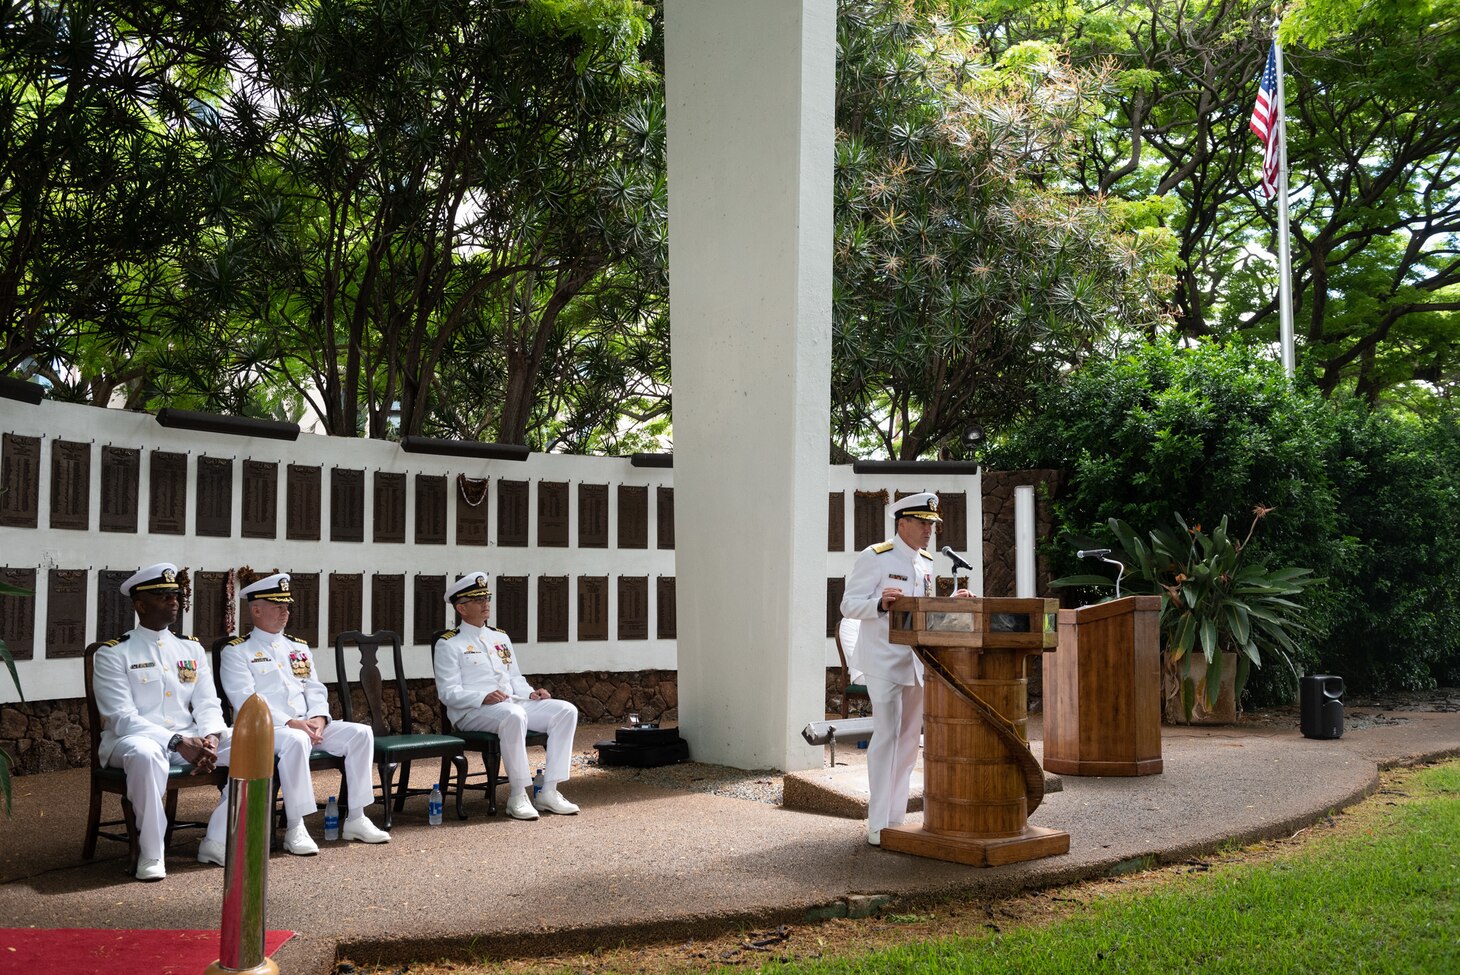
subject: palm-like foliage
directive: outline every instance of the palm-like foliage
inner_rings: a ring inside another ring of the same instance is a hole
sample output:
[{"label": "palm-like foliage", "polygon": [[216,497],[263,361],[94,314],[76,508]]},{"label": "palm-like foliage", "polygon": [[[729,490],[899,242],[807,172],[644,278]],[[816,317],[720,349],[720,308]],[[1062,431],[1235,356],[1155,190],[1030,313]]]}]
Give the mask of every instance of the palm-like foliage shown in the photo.
[{"label": "palm-like foliage", "polygon": [[[1289,654],[1296,650],[1291,633],[1304,630],[1300,598],[1306,589],[1317,582],[1310,569],[1289,567],[1272,570],[1244,556],[1257,525],[1270,509],[1259,507],[1244,539],[1234,538],[1225,515],[1210,535],[1176,515],[1177,529],[1152,529],[1144,539],[1118,518],[1107,522],[1121,549],[1115,555],[1126,567],[1126,576],[1139,589],[1162,596],[1161,627],[1167,664],[1180,678],[1185,711],[1189,718],[1197,696],[1204,695],[1208,708],[1217,702],[1222,676],[1222,652],[1237,653],[1236,688],[1239,696],[1252,666],[1261,666],[1265,658],[1276,658],[1293,667]],[[1075,575],[1052,582],[1058,586],[1103,586],[1113,581],[1102,575]],[[1204,680],[1192,681],[1190,665],[1192,652],[1199,652],[1208,664]]]}]

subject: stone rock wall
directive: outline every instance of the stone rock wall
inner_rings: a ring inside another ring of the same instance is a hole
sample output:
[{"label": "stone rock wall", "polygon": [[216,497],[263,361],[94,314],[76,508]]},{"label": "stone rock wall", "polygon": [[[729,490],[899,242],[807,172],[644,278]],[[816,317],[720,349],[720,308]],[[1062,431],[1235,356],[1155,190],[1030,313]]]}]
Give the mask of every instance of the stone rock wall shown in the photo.
[{"label": "stone rock wall", "polygon": [[[984,595],[992,597],[1011,596],[1015,594],[1016,577],[1015,556],[1015,512],[1014,491],[1017,486],[1035,486],[1036,538],[1041,546],[1049,540],[1053,527],[1050,500],[1057,496],[1064,475],[1056,470],[1030,470],[1010,472],[981,471],[983,489]],[[1036,591],[1048,596],[1049,566],[1047,557],[1041,553],[1036,557]]]}]

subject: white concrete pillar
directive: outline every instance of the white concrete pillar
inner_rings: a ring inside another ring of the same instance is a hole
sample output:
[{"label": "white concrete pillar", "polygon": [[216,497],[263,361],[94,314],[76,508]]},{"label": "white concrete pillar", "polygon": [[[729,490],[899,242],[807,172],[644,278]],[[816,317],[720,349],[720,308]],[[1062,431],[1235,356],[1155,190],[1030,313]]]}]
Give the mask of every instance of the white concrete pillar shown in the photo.
[{"label": "white concrete pillar", "polygon": [[1023,598],[1036,597],[1036,554],[1037,544],[1035,490],[1032,485],[1021,485],[1014,488],[1015,515],[1015,551],[1016,583],[1015,596]]},{"label": "white concrete pillar", "polygon": [[835,0],[668,0],[665,17],[668,116],[670,285],[674,398],[676,552],[680,723],[696,759],[746,768],[819,768],[823,755],[803,742],[798,729],[823,716],[831,319]]}]

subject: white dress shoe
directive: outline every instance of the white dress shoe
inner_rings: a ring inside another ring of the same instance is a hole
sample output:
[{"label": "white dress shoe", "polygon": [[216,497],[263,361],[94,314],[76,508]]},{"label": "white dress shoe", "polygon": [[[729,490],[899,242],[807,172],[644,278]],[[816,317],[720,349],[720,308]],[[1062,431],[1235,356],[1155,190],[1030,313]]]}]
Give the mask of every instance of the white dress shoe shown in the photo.
[{"label": "white dress shoe", "polygon": [[390,841],[390,833],[377,827],[363,814],[352,819],[347,819],[342,826],[341,837],[346,840],[353,840],[368,843],[386,843]]},{"label": "white dress shoe", "polygon": [[139,859],[134,878],[139,881],[158,881],[167,877],[163,859]]},{"label": "white dress shoe", "polygon": [[283,843],[284,848],[288,853],[299,856],[309,856],[316,855],[319,851],[318,846],[308,833],[303,821],[287,829],[285,835]]},{"label": "white dress shoe", "polygon": [[197,859],[201,863],[225,866],[226,858],[226,848],[224,842],[211,840],[205,838],[200,844],[197,855]]},{"label": "white dress shoe", "polygon": [[533,805],[537,810],[562,815],[572,815],[579,813],[579,806],[570,802],[555,789],[543,789],[533,800]]},{"label": "white dress shoe", "polygon": [[880,834],[881,830],[873,830],[869,829],[867,835],[867,842],[871,845],[880,847]]},{"label": "white dress shoe", "polygon": [[539,815],[525,791],[514,791],[509,797],[506,806],[506,813],[513,818],[523,820],[538,820]]}]

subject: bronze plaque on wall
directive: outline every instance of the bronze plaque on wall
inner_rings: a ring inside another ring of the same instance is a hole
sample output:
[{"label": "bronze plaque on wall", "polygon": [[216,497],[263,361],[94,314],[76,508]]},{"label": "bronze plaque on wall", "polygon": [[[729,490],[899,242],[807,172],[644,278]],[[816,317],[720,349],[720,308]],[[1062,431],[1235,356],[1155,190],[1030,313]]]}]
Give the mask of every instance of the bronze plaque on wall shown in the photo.
[{"label": "bronze plaque on wall", "polygon": [[232,513],[233,463],[231,459],[200,457],[198,461],[197,480],[197,503],[195,532],[198,536],[217,537],[227,537],[231,535]]},{"label": "bronze plaque on wall", "polygon": [[138,507],[140,460],[140,449],[103,446],[101,453],[101,482],[99,527],[101,531],[111,532],[136,533],[138,525]]},{"label": "bronze plaque on wall", "polygon": [[620,576],[618,580],[618,622],[617,635],[619,640],[644,640],[648,638],[647,614],[648,590],[648,576],[632,577]]},{"label": "bronze plaque on wall", "polygon": [[834,637],[841,618],[840,605],[845,589],[845,579],[840,577],[827,578],[827,623],[826,636]]},{"label": "bronze plaque on wall", "polygon": [[97,586],[97,618],[94,640],[114,639],[134,627],[136,616],[131,599],[121,594],[118,587],[136,570],[103,570],[98,571]]},{"label": "bronze plaque on wall", "polygon": [[674,576],[662,576],[657,578],[656,591],[656,635],[658,639],[676,639],[676,581]]},{"label": "bronze plaque on wall", "polygon": [[334,542],[364,542],[364,470],[333,468],[331,472],[331,507],[330,540]]},{"label": "bronze plaque on wall", "polygon": [[624,549],[646,549],[648,544],[647,511],[648,487],[643,486],[619,485],[618,490],[618,506],[617,547]]},{"label": "bronze plaque on wall", "polygon": [[845,547],[845,492],[829,492],[828,519],[828,551],[835,552],[843,551]]},{"label": "bronze plaque on wall", "polygon": [[184,534],[186,530],[187,490],[187,454],[154,450],[150,454],[149,530],[150,534]]},{"label": "bronze plaque on wall", "polygon": [[886,518],[887,496],[885,491],[855,491],[854,496],[854,548],[859,552],[868,546],[885,540],[888,536],[889,526]]},{"label": "bronze plaque on wall", "polygon": [[582,548],[608,548],[609,499],[608,486],[604,484],[580,484],[578,492],[578,545]]},{"label": "bronze plaque on wall", "polygon": [[[14,660],[28,660],[33,658],[35,625],[35,596],[0,595],[0,640],[6,642]],[[33,594],[36,590],[36,570],[25,568],[0,568],[0,580],[11,586],[27,590]]]},{"label": "bronze plaque on wall", "polygon": [[373,541],[377,543],[405,543],[406,475],[402,473],[376,471],[374,479],[374,498]]},{"label": "bronze plaque on wall", "polygon": [[395,633],[404,642],[405,638],[404,623],[405,574],[376,574],[372,575],[372,602],[371,625],[372,631],[389,630]]},{"label": "bronze plaque on wall", "polygon": [[967,548],[968,541],[967,526],[967,494],[961,492],[939,493],[939,513],[943,520],[936,528],[936,539],[933,543],[936,550],[944,546],[950,546],[961,553]]},{"label": "bronze plaque on wall", "polygon": [[542,547],[568,547],[569,494],[567,482],[539,481],[538,488],[537,546]]},{"label": "bronze plaque on wall", "polygon": [[[489,488],[490,482],[488,478],[470,478],[462,474],[455,479],[456,533],[456,545],[488,545]],[[526,520],[524,512],[522,523],[524,533]]]},{"label": "bronze plaque on wall", "polygon": [[446,627],[448,613],[444,601],[446,586],[446,576],[418,574],[414,578],[413,643],[417,645],[427,645],[433,633]]},{"label": "bronze plaque on wall", "polygon": [[513,642],[525,642],[528,638],[528,576],[497,576],[494,594],[494,625],[506,631]]},{"label": "bronze plaque on wall", "polygon": [[242,523],[241,532],[242,537],[272,539],[276,537],[277,525],[277,497],[278,467],[276,463],[247,460],[244,464],[243,473]]},{"label": "bronze plaque on wall", "polygon": [[415,484],[416,499],[415,512],[415,544],[445,545],[446,541],[446,476],[417,474]]},{"label": "bronze plaque on wall", "polygon": [[321,516],[322,482],[321,469],[317,467],[297,466],[292,464],[287,466],[286,479],[286,539],[291,540],[318,541],[321,537]]},{"label": "bronze plaque on wall", "polygon": [[210,649],[214,641],[221,637],[230,635],[226,620],[227,601],[226,592],[227,572],[198,571],[192,574],[193,635],[197,636],[205,649]]},{"label": "bronze plaque on wall", "polygon": [[319,633],[320,573],[309,573],[299,574],[291,572],[291,592],[294,599],[287,631],[293,636],[303,640],[310,646],[316,648],[321,646]]},{"label": "bronze plaque on wall", "polygon": [[81,657],[86,643],[84,628],[87,604],[86,582],[88,573],[83,569],[51,569],[48,574],[48,606],[45,641],[47,658]]},{"label": "bronze plaque on wall", "polygon": [[360,630],[362,625],[363,579],[362,574],[330,573],[329,580],[327,643],[332,646],[339,632]]},{"label": "bronze plaque on wall", "polygon": [[38,528],[38,502],[40,471],[40,438],[6,433],[0,448],[0,510],[0,526],[22,528]]},{"label": "bronze plaque on wall", "polygon": [[529,508],[528,483],[524,481],[499,480],[497,496],[498,510],[498,545],[519,547],[528,545],[528,512]]},{"label": "bronze plaque on wall", "polygon": [[587,577],[582,575],[578,579],[578,641],[599,641],[608,639],[608,576]]},{"label": "bronze plaque on wall", "polygon": [[91,444],[62,441],[53,441],[51,453],[50,526],[56,529],[87,530],[89,526],[90,476]]},{"label": "bronze plaque on wall", "polygon": [[674,496],[672,487],[657,487],[656,499],[657,547],[662,550],[675,548],[674,513]]},{"label": "bronze plaque on wall", "polygon": [[568,576],[539,576],[538,581],[538,601],[537,642],[564,642],[568,640]]}]

